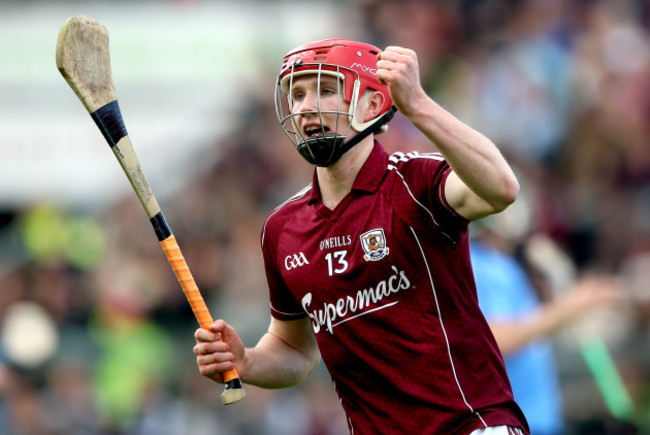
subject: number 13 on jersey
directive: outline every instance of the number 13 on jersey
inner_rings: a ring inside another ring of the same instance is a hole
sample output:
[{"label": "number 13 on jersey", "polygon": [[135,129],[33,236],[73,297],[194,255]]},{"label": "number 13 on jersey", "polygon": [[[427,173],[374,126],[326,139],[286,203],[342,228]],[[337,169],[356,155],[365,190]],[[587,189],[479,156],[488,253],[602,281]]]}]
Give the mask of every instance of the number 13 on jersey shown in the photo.
[{"label": "number 13 on jersey", "polygon": [[326,253],[325,257],[328,267],[328,275],[331,276],[335,274],[341,274],[345,272],[348,268],[349,264],[346,259],[347,251],[343,250]]}]

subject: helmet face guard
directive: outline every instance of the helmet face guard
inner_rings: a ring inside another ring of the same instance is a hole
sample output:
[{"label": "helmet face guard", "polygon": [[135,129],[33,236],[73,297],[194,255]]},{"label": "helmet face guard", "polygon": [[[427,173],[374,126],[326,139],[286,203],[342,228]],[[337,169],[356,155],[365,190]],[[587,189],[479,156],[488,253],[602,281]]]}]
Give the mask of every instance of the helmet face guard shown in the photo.
[{"label": "helmet face guard", "polygon": [[[283,130],[303,157],[309,162],[318,166],[327,166],[338,160],[342,156],[341,147],[350,130],[356,104],[350,104],[348,111],[343,109],[344,104],[342,90],[344,79],[339,67],[334,65],[314,64],[296,66],[291,64],[289,72],[276,83],[276,114]],[[294,112],[293,87],[294,78],[307,74],[316,74],[317,94],[316,110],[299,112]],[[334,76],[336,81],[337,104],[335,110],[321,110],[321,77],[324,75]],[[295,117],[313,114],[321,126],[319,134],[311,136],[306,134],[299,127]],[[334,115],[336,120],[332,133],[326,130],[323,120],[323,115]],[[348,118],[347,128],[340,131],[343,125],[342,118]]]},{"label": "helmet face guard", "polygon": [[[393,116],[395,109],[389,96],[387,86],[380,84],[376,76],[376,56],[379,51],[375,46],[343,40],[326,40],[304,45],[292,51],[285,56],[282,69],[276,81],[275,98],[276,115],[283,130],[303,157],[310,163],[319,166],[328,166],[339,160],[342,155],[354,145],[373,132],[387,129],[385,125]],[[294,113],[294,104],[292,91],[295,78],[308,74],[316,76],[317,90],[316,110]],[[361,123],[354,117],[360,96],[368,89],[384,93],[384,105],[378,117],[365,123]],[[335,109],[321,110],[321,80],[323,76],[335,77],[336,83],[337,103]],[[299,128],[296,116],[311,115],[321,124],[319,134],[308,135]],[[322,115],[328,115],[328,119],[336,118],[333,131],[326,130]],[[351,128],[359,133],[347,140]],[[347,117],[347,123],[340,122]],[[338,127],[347,124],[346,129]]]}]

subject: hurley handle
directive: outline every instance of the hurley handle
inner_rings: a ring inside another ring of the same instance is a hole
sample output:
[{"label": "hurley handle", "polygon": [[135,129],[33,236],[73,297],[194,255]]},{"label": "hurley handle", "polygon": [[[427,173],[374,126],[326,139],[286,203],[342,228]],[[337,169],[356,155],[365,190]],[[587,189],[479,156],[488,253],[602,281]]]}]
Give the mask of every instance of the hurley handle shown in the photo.
[{"label": "hurley handle", "polygon": [[[200,326],[204,329],[208,329],[213,322],[212,318],[187,264],[184,258],[174,235],[173,234],[160,242],[163,249],[170,264]],[[229,382],[241,383],[237,372],[234,368],[223,373],[223,378],[227,387]]]}]

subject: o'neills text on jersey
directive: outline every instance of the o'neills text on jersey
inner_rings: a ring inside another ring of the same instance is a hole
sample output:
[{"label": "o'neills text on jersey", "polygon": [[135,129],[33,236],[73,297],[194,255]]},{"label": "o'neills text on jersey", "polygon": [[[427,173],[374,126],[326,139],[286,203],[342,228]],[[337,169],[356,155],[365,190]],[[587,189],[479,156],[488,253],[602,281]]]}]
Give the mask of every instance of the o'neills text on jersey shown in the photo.
[{"label": "o'neills text on jersey", "polygon": [[341,247],[351,245],[352,241],[350,234],[345,236],[336,236],[325,239],[320,242],[320,250],[324,250],[332,248]]},{"label": "o'neills text on jersey", "polygon": [[326,326],[326,330],[333,334],[333,328],[354,318],[394,305],[397,301],[382,305],[378,304],[382,300],[411,287],[411,283],[404,271],[399,271],[396,267],[392,266],[394,273],[388,278],[378,282],[376,286],[357,291],[355,296],[349,295],[330,303],[326,302],[321,308],[313,309],[311,305],[313,297],[311,292],[304,295],[301,302],[304,310],[312,320],[312,325],[315,333],[319,332],[322,326]]}]

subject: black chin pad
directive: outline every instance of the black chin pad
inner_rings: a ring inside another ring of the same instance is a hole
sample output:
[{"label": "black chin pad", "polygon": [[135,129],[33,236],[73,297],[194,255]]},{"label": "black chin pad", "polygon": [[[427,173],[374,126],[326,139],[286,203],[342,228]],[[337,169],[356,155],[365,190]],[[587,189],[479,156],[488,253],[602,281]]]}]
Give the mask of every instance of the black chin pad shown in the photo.
[{"label": "black chin pad", "polygon": [[328,166],[339,160],[343,153],[341,146],[345,137],[331,133],[309,137],[298,143],[297,148],[298,152],[310,163],[322,167]]},{"label": "black chin pad", "polygon": [[342,155],[366,137],[378,130],[392,119],[397,110],[396,106],[393,105],[389,110],[380,117],[371,125],[346,142],[344,143],[345,137],[332,133],[327,133],[323,135],[318,135],[306,138],[296,145],[298,152],[310,163],[322,167],[328,166],[338,161]]}]

